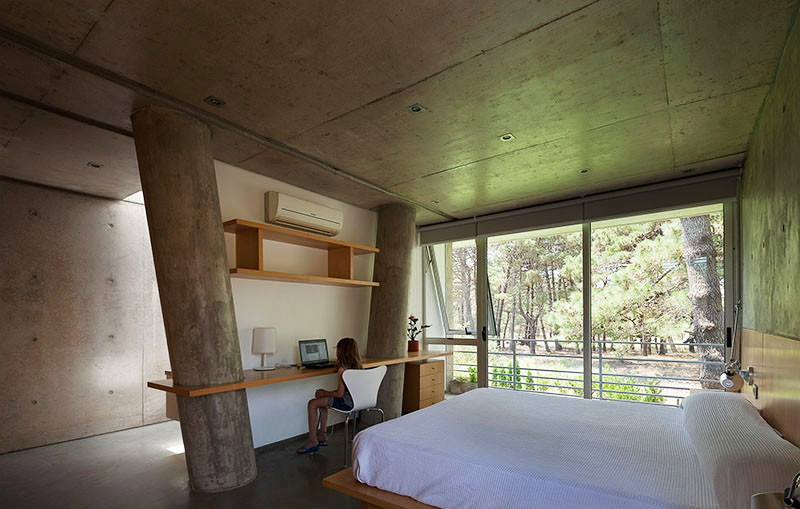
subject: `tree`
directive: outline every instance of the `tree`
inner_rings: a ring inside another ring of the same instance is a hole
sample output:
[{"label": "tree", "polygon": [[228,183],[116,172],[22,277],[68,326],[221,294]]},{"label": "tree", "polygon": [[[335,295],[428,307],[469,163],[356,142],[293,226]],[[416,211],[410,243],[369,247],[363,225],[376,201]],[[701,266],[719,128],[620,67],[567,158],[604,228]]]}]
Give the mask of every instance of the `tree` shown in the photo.
[{"label": "tree", "polygon": [[[688,274],[689,296],[692,308],[691,313],[692,328],[696,342],[702,344],[723,344],[723,325],[722,302],[719,276],[717,270],[716,255],[709,215],[681,218],[683,230],[682,242],[684,247],[684,260]],[[713,347],[701,346],[697,348],[699,360],[722,362],[723,358],[722,347]],[[702,364],[700,378],[714,380],[719,372],[719,366]],[[703,386],[707,388],[717,386],[716,382],[704,382]]]}]

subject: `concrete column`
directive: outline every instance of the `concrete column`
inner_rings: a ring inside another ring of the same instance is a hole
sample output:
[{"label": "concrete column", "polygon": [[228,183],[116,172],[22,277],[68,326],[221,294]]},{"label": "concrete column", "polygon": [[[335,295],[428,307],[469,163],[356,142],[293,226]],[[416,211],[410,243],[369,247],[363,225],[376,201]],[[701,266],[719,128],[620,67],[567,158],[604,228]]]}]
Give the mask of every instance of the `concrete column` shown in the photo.
[{"label": "concrete column", "polygon": [[[132,115],[133,130],[171,366],[175,382],[182,385],[202,385],[235,382],[244,377],[233,305],[209,127],[184,114],[161,107],[148,107]],[[257,474],[246,393],[240,390],[192,398],[178,397],[181,427],[191,488],[200,491],[219,491],[239,487],[253,480]]]},{"label": "concrete column", "polygon": [[[380,287],[372,288],[367,348],[367,357],[396,357],[404,355],[407,350],[406,328],[412,263],[412,252],[415,241],[415,207],[405,204],[390,204],[379,207],[376,244],[380,251],[375,258],[373,276],[375,280],[380,282]],[[404,374],[404,365],[389,366],[378,396],[378,406],[384,410],[387,420],[401,415]],[[374,412],[364,418],[369,423],[373,423],[377,420]]]}]

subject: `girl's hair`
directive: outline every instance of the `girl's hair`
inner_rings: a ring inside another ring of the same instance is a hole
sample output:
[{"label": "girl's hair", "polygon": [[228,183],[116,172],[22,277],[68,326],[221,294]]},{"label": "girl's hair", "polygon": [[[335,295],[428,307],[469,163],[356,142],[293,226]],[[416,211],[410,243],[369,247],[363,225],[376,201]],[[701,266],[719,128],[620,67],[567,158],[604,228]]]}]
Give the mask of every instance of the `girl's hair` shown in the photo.
[{"label": "girl's hair", "polygon": [[357,343],[355,339],[347,337],[339,340],[336,346],[337,355],[336,366],[338,368],[351,369],[362,369],[362,362]]}]

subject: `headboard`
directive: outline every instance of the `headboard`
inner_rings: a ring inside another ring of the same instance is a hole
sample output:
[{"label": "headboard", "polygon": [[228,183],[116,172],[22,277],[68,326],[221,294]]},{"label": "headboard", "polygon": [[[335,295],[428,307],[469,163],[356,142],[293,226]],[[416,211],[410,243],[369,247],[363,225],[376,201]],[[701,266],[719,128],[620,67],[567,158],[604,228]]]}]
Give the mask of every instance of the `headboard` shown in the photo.
[{"label": "headboard", "polygon": [[749,366],[754,366],[754,381],[758,388],[758,397],[755,398],[752,387],[746,385],[743,392],[760,411],[763,418],[782,433],[787,440],[800,447],[800,341],[749,329],[742,329],[742,366],[745,370]]}]

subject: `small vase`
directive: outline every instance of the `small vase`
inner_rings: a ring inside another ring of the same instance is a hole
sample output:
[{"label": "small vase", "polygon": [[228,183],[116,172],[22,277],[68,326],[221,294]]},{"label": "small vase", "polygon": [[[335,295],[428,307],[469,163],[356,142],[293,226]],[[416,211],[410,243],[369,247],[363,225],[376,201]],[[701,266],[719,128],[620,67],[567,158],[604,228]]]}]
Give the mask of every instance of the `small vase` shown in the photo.
[{"label": "small vase", "polygon": [[418,352],[419,350],[419,341],[413,341],[409,340],[408,343],[408,352]]}]

